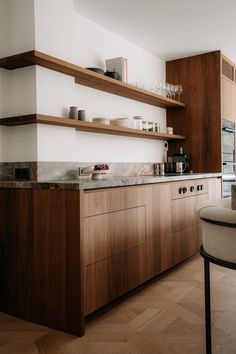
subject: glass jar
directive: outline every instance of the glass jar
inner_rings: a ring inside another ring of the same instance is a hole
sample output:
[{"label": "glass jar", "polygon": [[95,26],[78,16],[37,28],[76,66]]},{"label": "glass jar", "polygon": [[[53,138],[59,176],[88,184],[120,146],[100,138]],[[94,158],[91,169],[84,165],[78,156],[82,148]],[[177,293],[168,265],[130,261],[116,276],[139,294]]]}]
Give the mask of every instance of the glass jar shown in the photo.
[{"label": "glass jar", "polygon": [[148,121],[142,121],[142,130],[147,131],[148,131],[149,126],[148,125]]},{"label": "glass jar", "polygon": [[135,116],[133,117],[134,121],[134,128],[137,129],[142,130],[143,128],[143,123],[142,125],[143,119],[143,117],[141,116]]},{"label": "glass jar", "polygon": [[154,130],[153,131],[154,126],[154,122],[150,121],[148,123],[148,131],[153,132]]},{"label": "glass jar", "polygon": [[154,131],[158,133],[160,133],[160,123],[156,122],[154,122]]}]

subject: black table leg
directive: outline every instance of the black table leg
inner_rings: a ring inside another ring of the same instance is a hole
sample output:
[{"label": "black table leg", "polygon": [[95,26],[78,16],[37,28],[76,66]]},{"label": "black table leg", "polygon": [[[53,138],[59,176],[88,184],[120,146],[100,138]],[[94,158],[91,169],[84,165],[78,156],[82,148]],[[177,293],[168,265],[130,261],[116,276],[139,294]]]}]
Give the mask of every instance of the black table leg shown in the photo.
[{"label": "black table leg", "polygon": [[212,354],[211,332],[211,308],[210,289],[210,264],[208,260],[204,258],[204,268],[205,288],[205,325],[206,345],[206,354]]}]

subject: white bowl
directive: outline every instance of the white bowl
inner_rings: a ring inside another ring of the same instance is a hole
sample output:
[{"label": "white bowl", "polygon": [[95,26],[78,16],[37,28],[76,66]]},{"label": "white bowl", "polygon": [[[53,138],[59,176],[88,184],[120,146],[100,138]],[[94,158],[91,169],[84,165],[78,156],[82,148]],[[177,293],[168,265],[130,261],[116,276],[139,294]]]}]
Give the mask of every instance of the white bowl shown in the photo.
[{"label": "white bowl", "polygon": [[130,127],[130,122],[128,118],[116,118],[111,120],[110,119],[110,124],[114,126],[127,127],[127,128]]},{"label": "white bowl", "polygon": [[110,125],[110,120],[108,118],[96,117],[94,118],[92,118],[92,122],[106,125]]}]

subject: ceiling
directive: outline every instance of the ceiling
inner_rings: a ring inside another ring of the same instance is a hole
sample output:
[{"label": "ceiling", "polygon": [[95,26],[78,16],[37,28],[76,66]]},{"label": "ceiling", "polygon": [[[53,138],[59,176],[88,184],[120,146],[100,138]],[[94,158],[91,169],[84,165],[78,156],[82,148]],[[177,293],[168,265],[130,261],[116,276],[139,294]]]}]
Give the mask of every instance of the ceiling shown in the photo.
[{"label": "ceiling", "polygon": [[79,13],[146,50],[158,56],[164,60],[168,60],[191,55],[220,49],[232,61],[236,62],[236,25],[235,21],[236,11],[236,0],[139,0],[75,0],[75,8]]}]

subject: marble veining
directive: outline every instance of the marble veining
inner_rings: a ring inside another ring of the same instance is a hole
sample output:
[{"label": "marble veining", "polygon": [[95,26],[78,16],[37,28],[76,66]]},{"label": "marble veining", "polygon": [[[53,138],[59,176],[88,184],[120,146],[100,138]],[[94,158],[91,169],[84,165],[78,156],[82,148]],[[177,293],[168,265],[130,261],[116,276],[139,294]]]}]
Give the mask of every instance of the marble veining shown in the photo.
[{"label": "marble veining", "polygon": [[48,181],[43,182],[37,181],[0,181],[0,188],[15,188],[50,189],[77,190],[97,189],[101,188],[120,187],[138,185],[152,184],[159,183],[172,182],[184,180],[189,180],[207,178],[220,177],[223,175],[220,173],[208,173],[206,174],[193,174],[174,176],[151,176],[129,177],[111,177],[105,180],[96,181],[89,179],[63,180]]},{"label": "marble veining", "polygon": [[71,180],[79,178],[79,168],[81,168],[93,165],[100,163],[106,163],[109,165],[111,172],[113,176],[149,176],[153,175],[153,163],[120,163],[98,162],[88,162],[84,163],[78,162],[56,162],[39,161],[35,162],[20,162],[4,163],[0,163],[0,180],[15,180],[15,168],[21,167],[30,169],[30,180],[35,181],[44,181],[67,180]]}]

